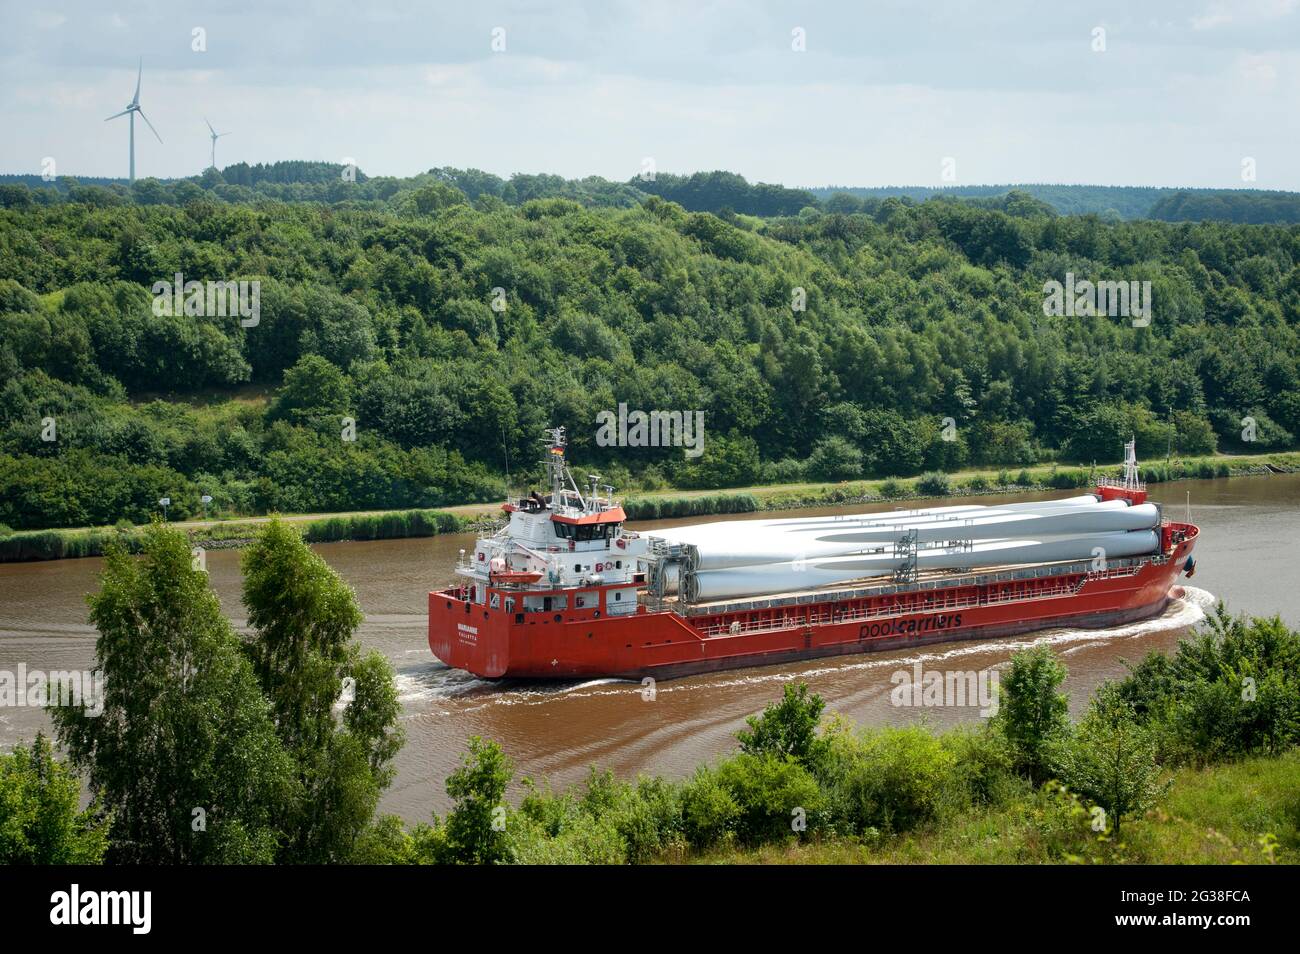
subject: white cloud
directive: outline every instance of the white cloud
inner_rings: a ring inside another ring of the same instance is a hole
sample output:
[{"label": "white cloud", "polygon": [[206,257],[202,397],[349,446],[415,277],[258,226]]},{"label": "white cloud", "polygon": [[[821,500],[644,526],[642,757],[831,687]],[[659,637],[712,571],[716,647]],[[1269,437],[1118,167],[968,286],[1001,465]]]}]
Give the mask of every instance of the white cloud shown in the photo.
[{"label": "white cloud", "polygon": [[1294,12],[1300,0],[1236,0],[1230,5],[1220,0],[1216,0],[1201,13],[1192,17],[1190,22],[1194,30],[1209,30],[1232,23],[1258,24],[1289,16]]}]

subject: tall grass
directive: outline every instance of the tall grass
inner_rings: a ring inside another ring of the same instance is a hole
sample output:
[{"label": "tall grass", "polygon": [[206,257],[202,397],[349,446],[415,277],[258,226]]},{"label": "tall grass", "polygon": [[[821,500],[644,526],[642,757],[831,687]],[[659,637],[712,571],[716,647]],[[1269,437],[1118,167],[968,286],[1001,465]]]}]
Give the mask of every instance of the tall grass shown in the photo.
[{"label": "tall grass", "polygon": [[0,540],[0,562],[19,562],[100,556],[111,541],[118,540],[133,552],[139,547],[139,537],[135,533],[111,530],[68,531],[64,530],[19,531]]},{"label": "tall grass", "polygon": [[472,525],[470,521],[446,512],[431,510],[412,510],[376,514],[329,517],[309,522],[303,526],[303,537],[309,542],[330,542],[352,540],[375,540],[433,536],[464,531]]},{"label": "tall grass", "polygon": [[725,493],[703,496],[681,497],[656,497],[633,498],[626,500],[622,506],[629,520],[648,520],[687,517],[700,515],[746,513],[758,511],[760,507],[754,495],[747,493]]}]

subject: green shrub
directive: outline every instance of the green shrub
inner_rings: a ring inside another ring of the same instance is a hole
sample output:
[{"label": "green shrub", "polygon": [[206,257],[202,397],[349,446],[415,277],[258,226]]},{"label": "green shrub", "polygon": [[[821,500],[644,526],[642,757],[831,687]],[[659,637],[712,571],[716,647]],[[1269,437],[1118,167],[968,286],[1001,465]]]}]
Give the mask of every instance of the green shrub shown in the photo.
[{"label": "green shrub", "polygon": [[924,473],[916,480],[917,491],[924,496],[940,497],[949,495],[951,491],[951,480],[946,473],[935,471]]},{"label": "green shrub", "polygon": [[473,864],[498,863],[508,859],[508,841],[504,828],[498,825],[498,820],[505,812],[504,794],[513,774],[513,764],[496,743],[475,736],[468,739],[468,749],[459,767],[447,778],[446,791],[456,803],[447,818],[447,842],[450,859],[457,863]]},{"label": "green shrub", "polygon": [[818,479],[829,481],[849,480],[861,476],[863,465],[863,453],[844,437],[835,435],[823,439],[816,444],[808,460],[807,471],[809,475]]},{"label": "green shrub", "polygon": [[632,863],[643,863],[649,861],[680,839],[682,829],[680,796],[676,786],[659,778],[641,778],[635,786],[617,782],[617,796],[607,813],[622,843],[626,859]]},{"label": "green shrub", "polygon": [[1043,481],[1045,485],[1054,489],[1069,489],[1087,486],[1089,482],[1089,475],[1088,471],[1072,468],[1056,469],[1054,468]]},{"label": "green shrub", "polygon": [[681,789],[682,830],[690,846],[698,850],[705,849],[727,842],[734,836],[741,809],[734,796],[720,780],[717,771],[702,765]]},{"label": "green shrub", "polygon": [[1152,806],[1166,788],[1159,783],[1155,743],[1151,730],[1139,721],[1132,706],[1124,699],[1113,684],[1105,684],[1097,694],[1085,718],[1076,727],[1064,749],[1062,774],[1067,785],[1074,791],[1105,808],[1107,830],[1112,827],[1116,838],[1120,836],[1124,817],[1138,817]]},{"label": "green shrub", "polygon": [[781,701],[766,706],[761,714],[747,717],[747,728],[736,733],[742,752],[752,755],[772,755],[793,760],[814,771],[825,746],[818,737],[817,730],[825,704],[819,694],[810,694],[806,682],[792,682],[785,685]]},{"label": "green shrub", "polygon": [[513,816],[507,826],[511,848],[510,857],[513,863],[531,865],[569,865],[624,864],[627,860],[623,840],[610,819],[597,818],[585,813],[578,813],[557,833],[552,835],[534,823]]},{"label": "green shrub", "polygon": [[385,815],[372,821],[352,846],[351,864],[417,864],[421,860],[417,857],[415,834],[403,828],[402,820],[395,815]]},{"label": "green shrub", "polygon": [[1120,696],[1155,733],[1161,757],[1166,762],[1193,762],[1203,764],[1257,753],[1274,754],[1300,742],[1300,635],[1277,619],[1232,617],[1221,603],[1196,634],[1182,641],[1173,659],[1152,653],[1117,686]]},{"label": "green shrub", "polygon": [[994,725],[1008,744],[1013,764],[1035,784],[1042,784],[1051,772],[1056,748],[1069,731],[1067,697],[1058,691],[1068,672],[1048,645],[1041,645],[1013,653],[1010,666],[1000,679],[999,706]]},{"label": "green shrub", "polygon": [[816,781],[807,770],[792,759],[771,754],[753,755],[743,752],[722,762],[717,769],[718,782],[732,795],[738,810],[735,820],[735,832],[740,842],[750,845],[782,840],[812,827],[823,809],[822,795]]},{"label": "green shrub", "polygon": [[856,834],[872,828],[895,832],[907,831],[935,817],[951,789],[958,781],[955,771],[957,759],[953,751],[923,728],[911,726],[868,731],[859,739],[848,760],[834,796],[834,813],[838,826]]},{"label": "green shrub", "polygon": [[956,784],[953,794],[953,805],[960,807],[971,805],[999,805],[1025,789],[1014,774],[1011,754],[1004,738],[987,723],[979,726],[959,726],[944,733],[939,739],[954,759],[953,771]]},{"label": "green shrub", "polygon": [[880,495],[886,499],[899,499],[906,495],[907,491],[906,487],[899,481],[893,478],[889,478],[882,482],[879,488]]}]

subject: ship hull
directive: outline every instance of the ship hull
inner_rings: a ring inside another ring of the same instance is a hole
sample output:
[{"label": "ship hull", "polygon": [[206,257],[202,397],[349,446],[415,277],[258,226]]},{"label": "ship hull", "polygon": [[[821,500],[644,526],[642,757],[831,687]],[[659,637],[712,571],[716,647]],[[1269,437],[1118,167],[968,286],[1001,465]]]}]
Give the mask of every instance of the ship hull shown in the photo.
[{"label": "ship hull", "polygon": [[[1190,558],[1197,530],[1192,525],[1174,525],[1184,531],[1155,557],[1129,562],[1123,569],[998,580],[973,584],[961,580],[910,590],[893,586],[867,595],[815,592],[787,606],[693,608],[690,615],[670,609],[654,610],[641,605],[633,615],[602,616],[600,611],[512,614],[492,606],[492,591],[472,596],[463,587],[429,593],[429,646],[444,663],[484,678],[574,679],[604,677],[667,679],[723,670],[783,664],[849,654],[905,649],[945,642],[995,639],[1064,627],[1102,629],[1150,618],[1163,612],[1170,599],[1181,594],[1175,583]],[[500,606],[508,592],[496,592]]]}]

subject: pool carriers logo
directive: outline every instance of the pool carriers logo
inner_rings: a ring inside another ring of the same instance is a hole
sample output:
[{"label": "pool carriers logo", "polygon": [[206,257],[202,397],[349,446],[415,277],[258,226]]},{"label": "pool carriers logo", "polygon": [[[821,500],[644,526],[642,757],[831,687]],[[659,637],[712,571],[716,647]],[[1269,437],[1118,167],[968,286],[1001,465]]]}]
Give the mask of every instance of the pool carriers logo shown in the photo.
[{"label": "pool carriers logo", "polygon": [[50,923],[57,926],[99,925],[131,925],[134,934],[141,935],[151,933],[151,891],[82,891],[77,883],[72,883],[70,891],[57,891],[51,895]]},{"label": "pool carriers logo", "polygon": [[915,635],[961,627],[962,614],[936,614],[927,617],[902,619],[861,625],[859,639],[865,639],[893,635]]}]

